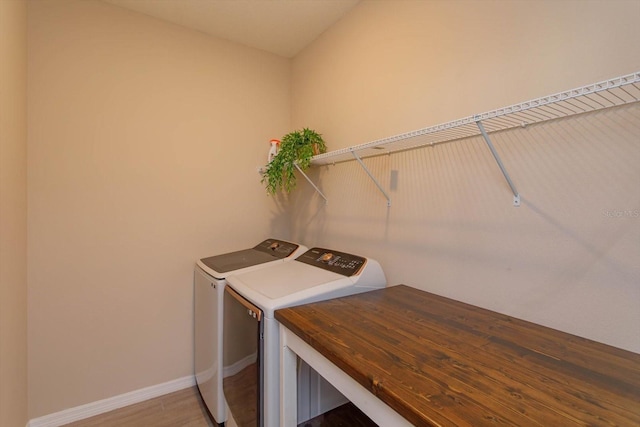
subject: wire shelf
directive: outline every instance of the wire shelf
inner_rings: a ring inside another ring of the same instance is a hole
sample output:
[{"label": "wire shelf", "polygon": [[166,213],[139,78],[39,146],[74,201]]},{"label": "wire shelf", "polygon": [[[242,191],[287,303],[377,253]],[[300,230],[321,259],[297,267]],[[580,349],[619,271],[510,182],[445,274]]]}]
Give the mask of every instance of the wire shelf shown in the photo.
[{"label": "wire shelf", "polygon": [[481,122],[488,133],[494,132],[589,112],[636,102],[640,101],[640,72],[634,73],[521,103],[437,125],[314,156],[312,160],[312,165],[325,165],[412,149],[481,135],[477,122]]}]

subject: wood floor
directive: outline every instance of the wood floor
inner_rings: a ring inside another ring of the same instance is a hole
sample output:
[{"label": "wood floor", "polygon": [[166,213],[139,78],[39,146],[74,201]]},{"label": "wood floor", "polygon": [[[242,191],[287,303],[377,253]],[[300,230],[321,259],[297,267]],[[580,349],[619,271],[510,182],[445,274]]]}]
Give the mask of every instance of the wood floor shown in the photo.
[{"label": "wood floor", "polygon": [[[192,387],[119,409],[102,414],[66,425],[66,427],[215,427],[214,423],[210,420],[196,387]],[[301,424],[300,427],[375,427],[377,426],[354,406],[349,403],[334,410]]]},{"label": "wood floor", "polygon": [[213,427],[214,425],[209,419],[196,387],[192,387],[123,408],[112,411],[83,420],[68,424],[67,427],[147,427]]}]

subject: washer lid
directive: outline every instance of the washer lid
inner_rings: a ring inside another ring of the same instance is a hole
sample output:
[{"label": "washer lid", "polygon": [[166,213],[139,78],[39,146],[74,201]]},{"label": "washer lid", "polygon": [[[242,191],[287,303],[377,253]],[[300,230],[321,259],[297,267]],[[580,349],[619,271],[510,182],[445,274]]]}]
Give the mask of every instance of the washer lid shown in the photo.
[{"label": "washer lid", "polygon": [[201,259],[202,263],[213,270],[219,273],[226,273],[230,271],[237,270],[250,266],[257,265],[271,261],[276,260],[277,258],[269,254],[253,250],[254,249],[246,249],[244,250],[238,251]]},{"label": "washer lid", "polygon": [[300,245],[273,239],[268,239],[251,248],[219,255],[201,259],[202,263],[213,271],[222,274],[252,266],[286,258],[293,254]]},{"label": "washer lid", "polygon": [[[310,266],[303,263],[293,262],[288,262],[253,271],[240,273],[228,277],[228,282],[238,287],[237,291],[257,293],[271,300],[277,300],[284,297],[297,294],[302,291],[317,288],[316,293],[323,294],[325,285],[336,282],[351,285],[352,281],[343,275]],[[261,297],[257,303],[265,304]]]},{"label": "washer lid", "polygon": [[273,318],[275,309],[349,295],[386,286],[386,279],[380,266],[375,260],[321,248],[313,248],[290,262],[273,263],[255,270],[231,273],[227,278],[227,284],[246,299],[261,308],[266,318]]}]

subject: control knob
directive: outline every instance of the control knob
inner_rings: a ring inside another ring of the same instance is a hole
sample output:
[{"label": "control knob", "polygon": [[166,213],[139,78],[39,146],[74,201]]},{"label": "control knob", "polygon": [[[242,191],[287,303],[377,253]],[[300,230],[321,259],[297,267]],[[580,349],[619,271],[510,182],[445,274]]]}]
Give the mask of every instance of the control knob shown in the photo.
[{"label": "control knob", "polygon": [[320,257],[320,261],[325,262],[325,263],[331,261],[334,257],[335,256],[331,253],[325,253]]}]

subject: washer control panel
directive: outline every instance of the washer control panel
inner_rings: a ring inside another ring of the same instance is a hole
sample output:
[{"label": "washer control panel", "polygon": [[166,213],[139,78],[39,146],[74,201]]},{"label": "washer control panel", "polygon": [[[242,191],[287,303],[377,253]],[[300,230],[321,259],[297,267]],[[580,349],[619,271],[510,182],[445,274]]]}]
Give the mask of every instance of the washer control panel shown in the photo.
[{"label": "washer control panel", "polygon": [[252,249],[262,252],[267,253],[277,258],[285,258],[292,254],[297,248],[298,250],[299,245],[280,240],[272,239],[267,239],[256,246]]},{"label": "washer control panel", "polygon": [[346,276],[352,276],[358,274],[366,263],[366,258],[359,256],[329,249],[316,247],[307,251],[295,260],[307,264]]}]

